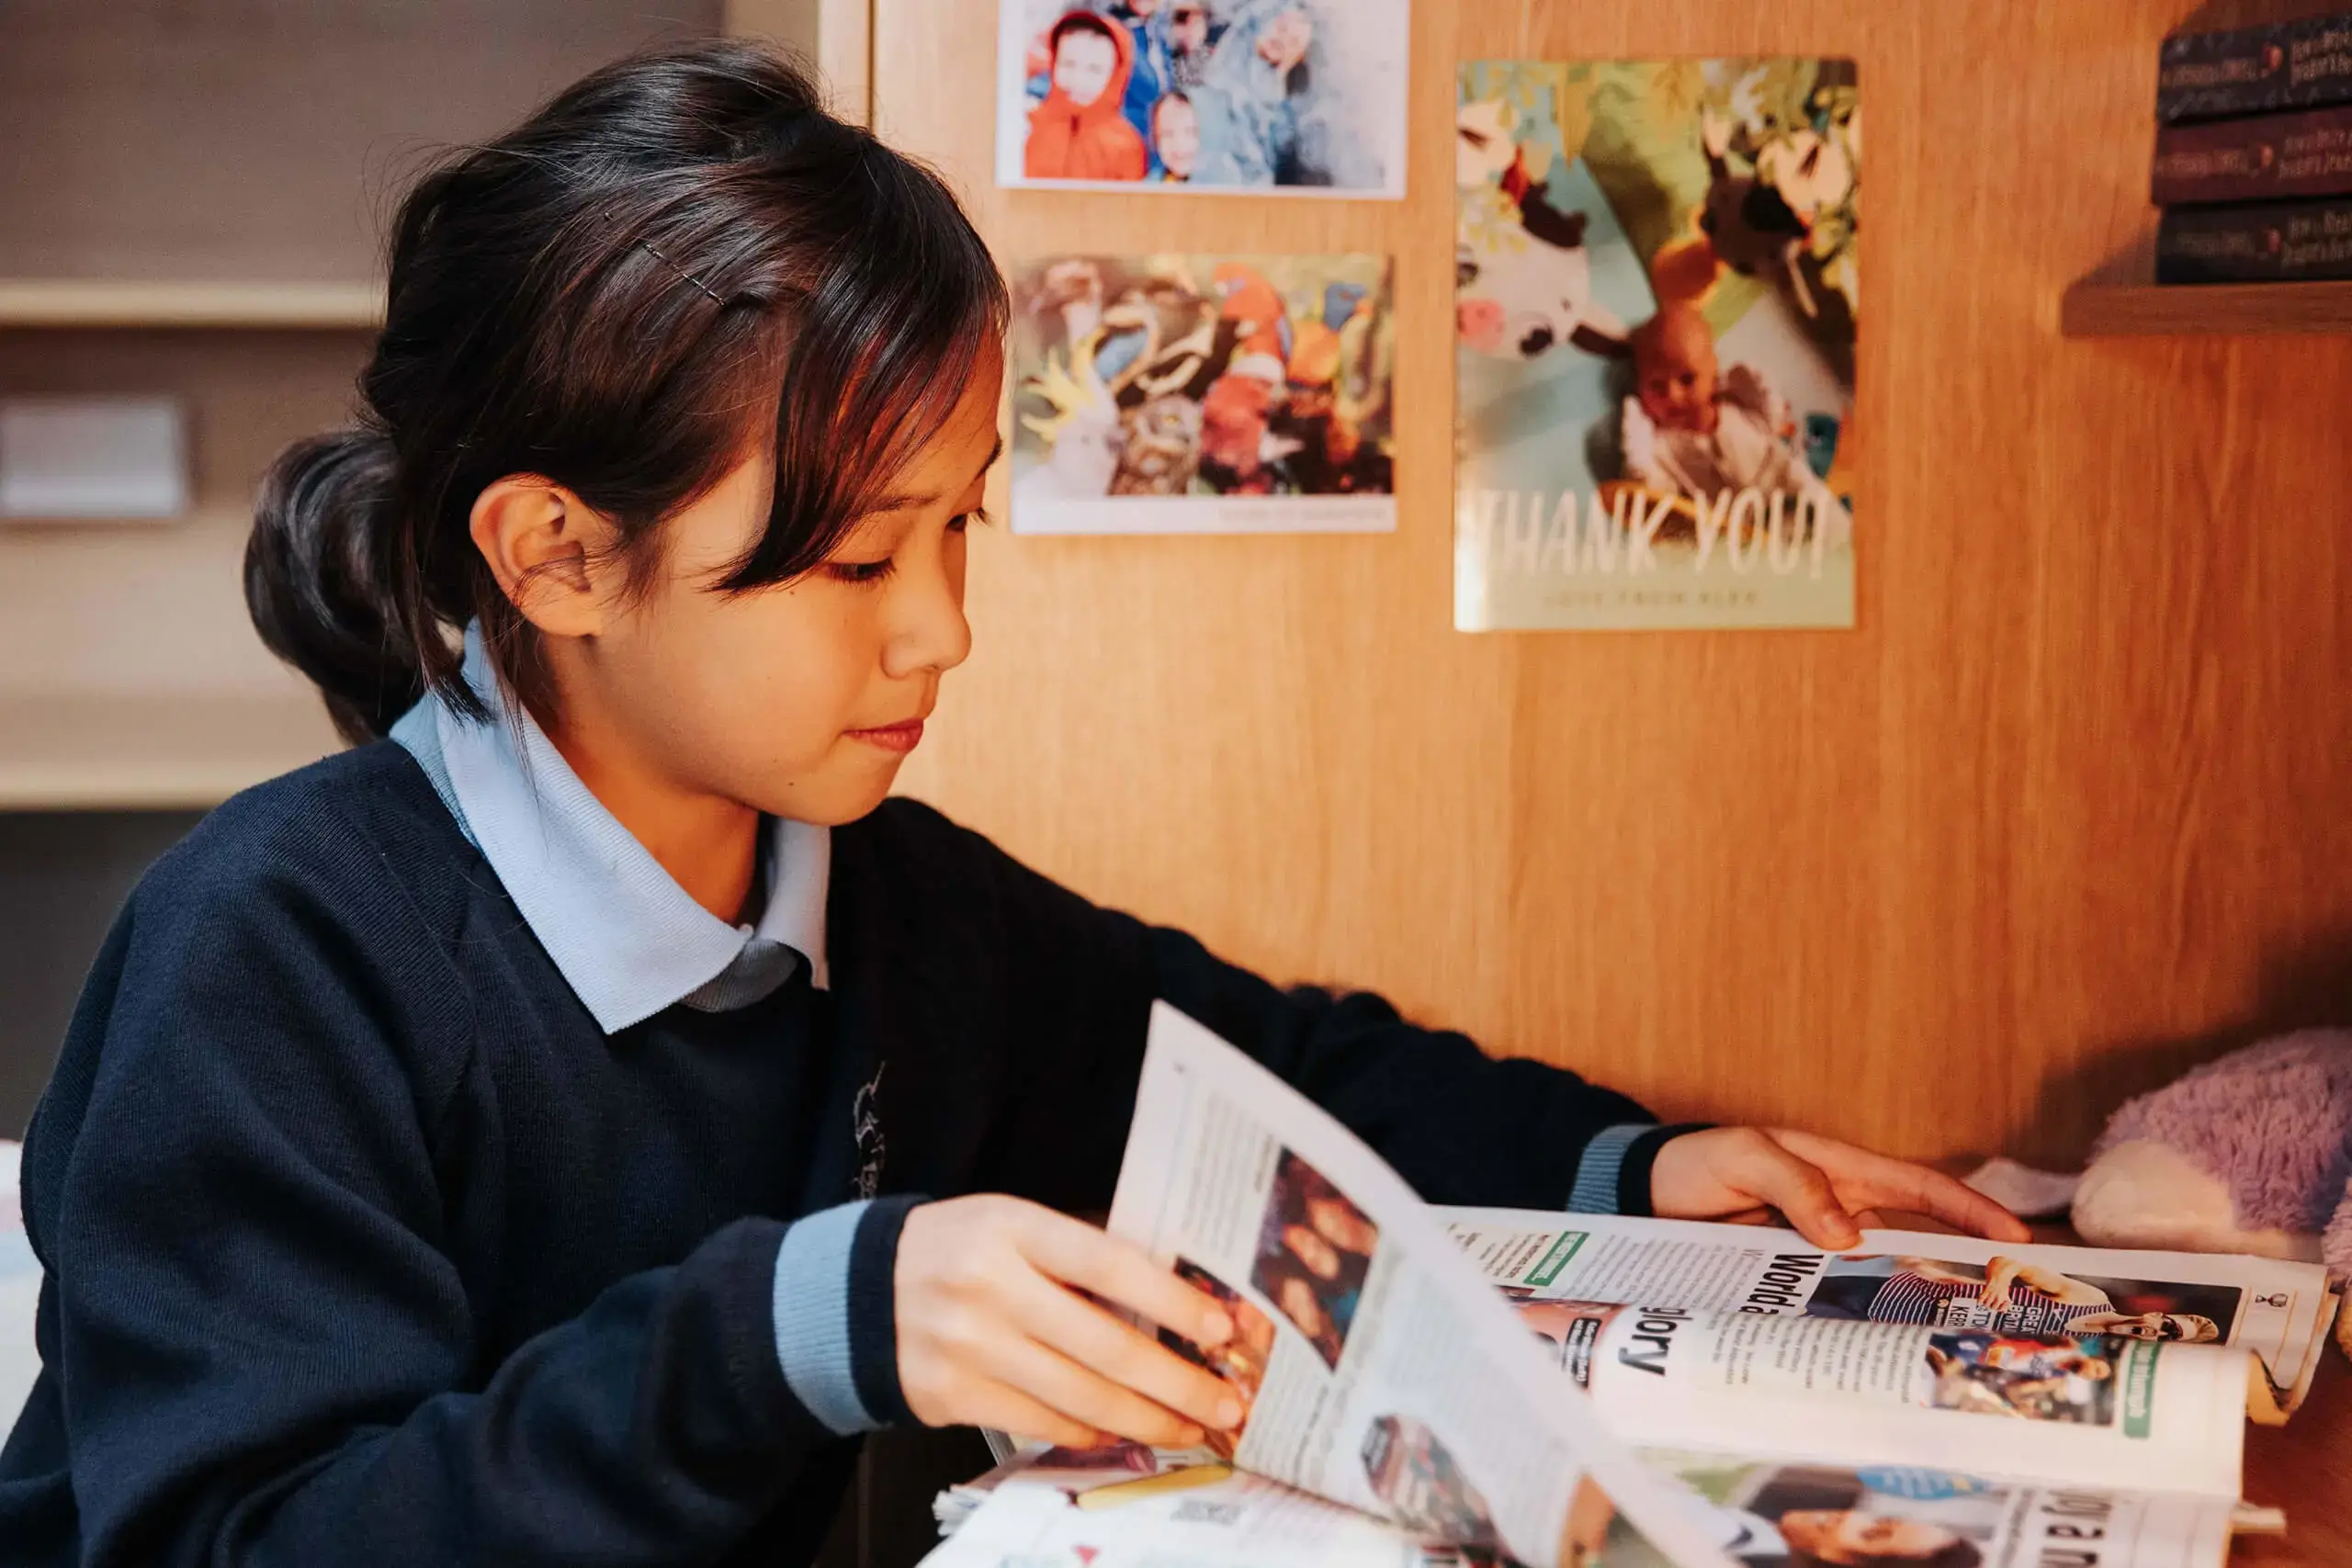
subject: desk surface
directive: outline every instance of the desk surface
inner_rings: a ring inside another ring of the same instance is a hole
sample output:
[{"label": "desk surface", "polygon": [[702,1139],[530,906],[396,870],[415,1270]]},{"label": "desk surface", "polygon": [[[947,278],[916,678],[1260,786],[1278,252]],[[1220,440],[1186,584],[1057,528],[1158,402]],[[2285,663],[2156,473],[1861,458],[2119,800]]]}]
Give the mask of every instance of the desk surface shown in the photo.
[{"label": "desk surface", "polygon": [[2244,1537],[2233,1547],[2231,1562],[2254,1568],[2338,1568],[2352,1562],[2352,1368],[2340,1349],[2330,1345],[2304,1407],[2282,1427],[2248,1427],[2244,1489],[2248,1501],[2285,1510],[2289,1530],[2284,1537]]}]

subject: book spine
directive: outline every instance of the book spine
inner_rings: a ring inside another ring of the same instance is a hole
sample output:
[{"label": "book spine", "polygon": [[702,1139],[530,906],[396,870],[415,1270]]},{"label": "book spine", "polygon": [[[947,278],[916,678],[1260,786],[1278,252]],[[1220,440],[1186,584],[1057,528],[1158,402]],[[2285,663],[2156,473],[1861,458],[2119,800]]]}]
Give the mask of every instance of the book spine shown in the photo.
[{"label": "book spine", "polygon": [[2160,54],[2158,118],[2167,124],[2352,103],[2352,12],[2284,21],[2234,31],[2176,36],[2166,40]]},{"label": "book spine", "polygon": [[2352,198],[2217,208],[2177,208],[2166,210],[2160,223],[2156,246],[2156,278],[2164,284],[2305,281],[2352,278]]},{"label": "book spine", "polygon": [[2338,107],[2204,124],[2164,128],[2158,134],[2153,171],[2153,199],[2161,206],[2274,200],[2352,194],[2352,104]]}]

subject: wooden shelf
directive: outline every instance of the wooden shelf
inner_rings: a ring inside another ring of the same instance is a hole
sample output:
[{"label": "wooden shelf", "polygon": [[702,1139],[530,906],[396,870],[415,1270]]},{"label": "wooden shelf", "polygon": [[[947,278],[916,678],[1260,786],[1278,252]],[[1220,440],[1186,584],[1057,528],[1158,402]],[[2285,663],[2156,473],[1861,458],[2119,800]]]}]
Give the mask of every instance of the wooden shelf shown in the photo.
[{"label": "wooden shelf", "polygon": [[383,292],[378,285],[336,283],[193,282],[60,279],[0,279],[0,328],[212,328],[361,330],[381,325]]},{"label": "wooden shelf", "polygon": [[209,808],[245,787],[330,754],[342,747],[316,696],[291,691],[284,695],[125,694],[46,695],[0,694],[0,810]]},{"label": "wooden shelf", "polygon": [[133,516],[45,516],[0,513],[0,539],[38,537],[50,539],[126,531],[193,531],[225,528],[245,529],[251,526],[254,508],[247,506],[199,505],[186,512],[166,515]]},{"label": "wooden shelf", "polygon": [[2352,282],[2317,282],[2246,285],[2157,285],[2152,282],[2086,278],[2068,289],[2061,304],[2061,332],[2069,338],[2150,335],[2281,334],[2352,333]]}]

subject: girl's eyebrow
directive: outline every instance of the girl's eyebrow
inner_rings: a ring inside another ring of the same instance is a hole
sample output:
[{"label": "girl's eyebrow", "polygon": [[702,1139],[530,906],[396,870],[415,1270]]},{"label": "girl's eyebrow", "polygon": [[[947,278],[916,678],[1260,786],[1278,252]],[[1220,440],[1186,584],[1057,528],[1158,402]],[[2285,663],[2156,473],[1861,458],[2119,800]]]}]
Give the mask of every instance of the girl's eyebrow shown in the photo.
[{"label": "girl's eyebrow", "polygon": [[928,494],[894,493],[881,498],[867,509],[869,515],[917,510],[938,504],[951,494],[959,493],[979,479],[1004,454],[1004,442],[1001,434],[993,444],[990,453],[966,484],[952,491]]}]

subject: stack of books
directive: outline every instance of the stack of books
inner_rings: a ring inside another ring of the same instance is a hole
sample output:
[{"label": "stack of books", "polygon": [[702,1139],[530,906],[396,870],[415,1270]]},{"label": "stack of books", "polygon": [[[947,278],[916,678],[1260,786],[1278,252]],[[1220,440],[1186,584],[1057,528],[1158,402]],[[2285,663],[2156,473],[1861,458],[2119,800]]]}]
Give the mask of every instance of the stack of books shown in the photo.
[{"label": "stack of books", "polygon": [[2179,34],[2166,40],[2162,52],[2153,197],[2164,210],[2157,241],[2157,281],[2181,284],[2301,281],[2352,278],[2352,11],[2225,31]]}]

